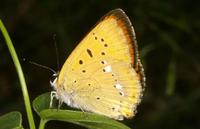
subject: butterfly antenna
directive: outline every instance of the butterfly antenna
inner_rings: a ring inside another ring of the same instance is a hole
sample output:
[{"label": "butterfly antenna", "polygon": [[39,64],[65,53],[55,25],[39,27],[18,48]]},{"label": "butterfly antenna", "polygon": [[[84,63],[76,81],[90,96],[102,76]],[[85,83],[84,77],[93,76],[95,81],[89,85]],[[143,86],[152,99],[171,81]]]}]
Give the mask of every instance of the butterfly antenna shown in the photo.
[{"label": "butterfly antenna", "polygon": [[[32,61],[28,61],[28,63],[32,64],[45,69],[49,70],[55,74],[52,75],[56,76],[58,73],[54,70],[51,68],[37,63]],[[23,57],[23,61],[26,61],[25,57],[24,59]]]},{"label": "butterfly antenna", "polygon": [[60,67],[59,56],[57,43],[56,38],[56,34],[54,34],[53,37],[55,49],[56,56],[57,64],[57,68],[59,71]]}]

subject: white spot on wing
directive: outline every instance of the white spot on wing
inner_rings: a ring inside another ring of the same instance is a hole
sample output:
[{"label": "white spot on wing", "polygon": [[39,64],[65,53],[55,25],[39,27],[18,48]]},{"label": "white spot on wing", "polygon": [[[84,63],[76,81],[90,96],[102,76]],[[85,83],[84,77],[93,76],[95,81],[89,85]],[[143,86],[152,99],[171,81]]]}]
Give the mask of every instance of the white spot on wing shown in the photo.
[{"label": "white spot on wing", "polygon": [[107,61],[103,61],[105,65],[106,63],[107,65]]},{"label": "white spot on wing", "polygon": [[105,72],[111,72],[112,70],[112,68],[110,64],[109,66],[107,66],[104,68]]},{"label": "white spot on wing", "polygon": [[120,84],[115,84],[115,87],[120,90],[122,90],[122,87],[124,87]]}]

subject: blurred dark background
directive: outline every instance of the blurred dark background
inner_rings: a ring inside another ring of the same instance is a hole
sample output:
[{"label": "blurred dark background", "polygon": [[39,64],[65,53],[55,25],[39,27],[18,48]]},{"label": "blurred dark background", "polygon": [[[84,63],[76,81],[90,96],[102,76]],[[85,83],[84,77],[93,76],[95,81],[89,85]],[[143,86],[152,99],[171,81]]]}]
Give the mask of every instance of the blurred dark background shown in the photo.
[{"label": "blurred dark background", "polygon": [[[199,36],[200,32],[200,2],[196,0],[191,1],[187,0],[171,0],[167,1],[157,0],[152,1],[148,0],[88,0],[83,1],[75,0],[68,1],[62,0],[58,1],[48,0],[1,0],[0,5],[0,16],[8,30],[22,64],[30,95],[31,101],[36,97],[41,94],[52,90],[49,83],[52,73],[46,70],[22,61],[23,58],[57,69],[55,50],[53,36],[55,33],[59,52],[59,59],[62,65],[75,46],[98,20],[102,16],[112,9],[121,8],[126,12],[135,28],[141,59],[144,65],[147,82],[146,83],[146,88],[142,102],[138,108],[138,112],[135,118],[123,122],[134,129],[178,129],[195,129],[200,128],[200,70],[200,40]],[[0,33],[0,115],[15,110],[19,111],[23,113],[23,124],[25,128],[28,128],[22,94],[15,68],[3,37]],[[52,129],[59,128],[83,128],[74,125],[62,122],[49,122],[46,128]],[[40,118],[34,114],[36,119]]]}]

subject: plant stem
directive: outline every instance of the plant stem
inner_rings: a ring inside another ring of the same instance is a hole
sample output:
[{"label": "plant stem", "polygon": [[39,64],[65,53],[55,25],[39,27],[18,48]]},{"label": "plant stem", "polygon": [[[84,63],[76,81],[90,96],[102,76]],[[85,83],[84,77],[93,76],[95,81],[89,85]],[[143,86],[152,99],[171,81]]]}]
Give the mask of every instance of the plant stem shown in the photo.
[{"label": "plant stem", "polygon": [[10,52],[11,55],[16,68],[17,72],[20,82],[23,95],[26,109],[27,114],[29,123],[30,129],[35,129],[35,125],[33,117],[32,112],[29,96],[25,80],[21,66],[16,53],[13,45],[8,33],[1,20],[0,18],[0,30],[1,30],[4,37],[6,41],[6,43]]},{"label": "plant stem", "polygon": [[166,95],[170,96],[171,95],[174,93],[176,81],[176,66],[175,59],[172,59],[169,65],[167,78],[166,82],[167,81]]},{"label": "plant stem", "polygon": [[45,123],[46,125],[47,120],[42,119],[40,120],[39,129],[44,129],[45,127]]}]

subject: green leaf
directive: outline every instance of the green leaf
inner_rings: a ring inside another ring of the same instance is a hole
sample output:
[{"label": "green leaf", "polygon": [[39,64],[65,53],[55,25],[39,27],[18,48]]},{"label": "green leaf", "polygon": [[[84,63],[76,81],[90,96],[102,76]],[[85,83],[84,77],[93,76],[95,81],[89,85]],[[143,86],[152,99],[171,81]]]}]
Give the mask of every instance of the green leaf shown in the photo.
[{"label": "green leaf", "polygon": [[19,112],[13,111],[15,112],[11,112],[6,114],[2,116],[0,116],[0,128],[3,129],[23,129],[22,124],[22,117],[20,112]]},{"label": "green leaf", "polygon": [[50,93],[45,93],[36,98],[33,102],[33,107],[35,111],[36,111],[43,121],[55,120],[64,121],[72,123],[83,126],[90,129],[130,129],[130,128],[123,124],[113,119],[103,116],[92,113],[79,111],[70,110],[58,109],[49,109],[50,97]]}]

